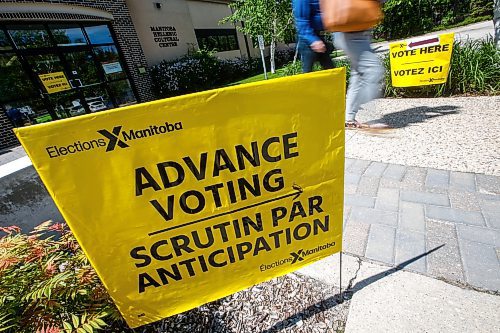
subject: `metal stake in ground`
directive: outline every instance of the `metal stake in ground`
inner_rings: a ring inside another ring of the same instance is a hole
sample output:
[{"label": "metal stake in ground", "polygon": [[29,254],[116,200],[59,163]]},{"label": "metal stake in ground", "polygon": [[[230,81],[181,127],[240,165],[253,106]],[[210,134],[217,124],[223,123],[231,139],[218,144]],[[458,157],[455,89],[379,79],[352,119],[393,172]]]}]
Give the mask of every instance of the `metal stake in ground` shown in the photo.
[{"label": "metal stake in ground", "polygon": [[342,251],[340,251],[339,260],[339,270],[340,268],[339,274],[340,278],[339,285],[340,304],[343,303],[342,285]]}]

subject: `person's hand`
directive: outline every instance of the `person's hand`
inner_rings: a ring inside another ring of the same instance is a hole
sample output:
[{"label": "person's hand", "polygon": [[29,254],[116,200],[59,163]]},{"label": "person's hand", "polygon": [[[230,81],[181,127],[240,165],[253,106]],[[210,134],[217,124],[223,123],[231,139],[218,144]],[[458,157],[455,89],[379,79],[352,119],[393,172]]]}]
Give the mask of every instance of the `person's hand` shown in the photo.
[{"label": "person's hand", "polygon": [[324,42],[320,40],[318,41],[316,41],[309,45],[314,52],[319,53],[325,53],[326,51],[326,46]]}]

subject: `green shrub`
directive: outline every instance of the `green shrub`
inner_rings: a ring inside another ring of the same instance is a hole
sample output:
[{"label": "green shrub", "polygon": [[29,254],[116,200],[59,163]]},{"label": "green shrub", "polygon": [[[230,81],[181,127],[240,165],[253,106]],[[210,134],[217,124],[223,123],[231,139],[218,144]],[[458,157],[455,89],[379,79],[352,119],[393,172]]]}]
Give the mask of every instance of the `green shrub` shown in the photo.
[{"label": "green shrub", "polygon": [[31,234],[21,234],[19,227],[0,228],[6,235],[0,238],[0,331],[13,332],[76,332],[80,333],[97,331],[104,328],[111,328],[122,323],[120,315],[74,237],[64,225],[47,222],[40,225]]},{"label": "green shrub", "polygon": [[11,333],[86,333],[96,332],[123,333],[145,332],[152,333],[177,332],[176,327],[192,327],[191,333],[206,332],[209,328],[202,325],[194,328],[192,324],[194,318],[201,323],[208,323],[216,319],[216,310],[220,308],[221,301],[212,302],[178,315],[169,317],[157,322],[143,326],[139,329],[131,329],[127,326],[70,230],[63,224],[48,222],[43,223],[28,234],[22,234],[18,226],[0,227],[0,332]]},{"label": "green shrub", "polygon": [[205,50],[200,50],[187,55],[181,58],[171,61],[164,61],[157,65],[152,67],[153,91],[158,98],[163,98],[201,91],[213,89],[244,78],[256,73],[259,71],[259,59],[242,59],[222,60],[215,57],[213,53]]},{"label": "green shrub", "polygon": [[290,62],[290,63],[282,67],[279,73],[282,75],[280,76],[290,76],[302,73],[302,65],[300,61],[296,61],[294,64],[294,62]]},{"label": "green shrub", "polygon": [[[153,91],[157,98],[164,98],[222,87],[260,73],[264,70],[260,58],[243,59],[239,58],[235,59],[220,59],[215,56],[215,52],[204,50],[192,51],[187,55],[175,60],[167,61],[163,61],[151,69],[153,84]],[[276,51],[275,58],[275,63],[278,68],[289,62],[293,59],[295,52],[295,48],[287,48],[285,49]],[[269,65],[269,56],[265,60]]]},{"label": "green shrub", "polygon": [[492,12],[493,6],[491,0],[388,0],[384,5],[383,9],[384,13],[384,20],[374,29],[374,38],[387,40],[403,38],[420,34],[427,32],[434,31],[436,27],[447,28],[462,23],[478,22],[478,17],[482,20],[492,18]]},{"label": "green shrub", "polygon": [[457,42],[454,43],[450,69],[447,81],[445,84],[405,88],[394,88],[391,83],[389,57],[387,54],[384,60],[384,64],[386,68],[386,86],[385,95],[388,97],[420,97],[460,95],[466,94],[479,95],[489,95],[498,94],[500,90],[500,52],[496,49],[492,39],[480,41],[469,41],[461,44]]}]

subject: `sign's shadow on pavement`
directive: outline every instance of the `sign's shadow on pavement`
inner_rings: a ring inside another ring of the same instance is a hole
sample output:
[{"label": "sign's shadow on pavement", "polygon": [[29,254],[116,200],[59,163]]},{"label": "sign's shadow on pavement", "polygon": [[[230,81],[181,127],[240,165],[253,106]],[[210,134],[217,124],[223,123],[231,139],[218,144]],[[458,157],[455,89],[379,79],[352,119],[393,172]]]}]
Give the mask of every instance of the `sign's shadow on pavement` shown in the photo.
[{"label": "sign's shadow on pavement", "polygon": [[298,321],[305,320],[315,315],[339,304],[344,302],[346,300],[350,300],[355,293],[375,282],[383,278],[403,269],[407,266],[420,259],[427,256],[445,246],[443,243],[442,245],[408,260],[392,268],[367,278],[358,282],[353,286],[350,285],[356,277],[352,278],[348,286],[342,295],[338,294],[321,301],[306,308],[300,312],[293,315],[277,323],[270,328],[261,333],[273,333],[294,326]]},{"label": "sign's shadow on pavement", "polygon": [[389,128],[403,128],[413,124],[422,123],[430,119],[459,113],[459,107],[451,105],[446,105],[433,107],[423,106],[415,107],[400,111],[384,115],[379,119],[367,122],[369,124],[383,123],[389,126]]}]

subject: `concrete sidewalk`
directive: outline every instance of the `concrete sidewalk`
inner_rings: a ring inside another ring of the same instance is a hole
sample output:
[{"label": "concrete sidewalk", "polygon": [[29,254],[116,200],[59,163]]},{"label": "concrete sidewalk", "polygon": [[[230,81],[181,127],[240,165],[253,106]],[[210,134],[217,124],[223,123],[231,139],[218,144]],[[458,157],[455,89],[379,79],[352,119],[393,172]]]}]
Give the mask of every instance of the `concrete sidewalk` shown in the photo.
[{"label": "concrete sidewalk", "polygon": [[[500,306],[500,297],[486,293],[462,288],[422,275],[391,268],[384,265],[373,263],[348,255],[343,255],[343,267],[342,284],[344,292],[343,297],[350,302],[348,317],[345,329],[345,333],[389,332],[498,332],[500,328],[500,319],[498,313]],[[337,254],[301,269],[298,273],[315,279],[338,288],[339,284],[339,255]]]},{"label": "concrete sidewalk", "polygon": [[345,208],[344,251],[357,256],[395,266],[429,251],[438,248],[435,252],[411,262],[405,269],[461,285],[466,285],[492,291],[500,291],[500,177],[450,171],[352,159],[346,159],[345,190]]},{"label": "concrete sidewalk", "polygon": [[[343,286],[349,286],[348,298],[351,302],[345,332],[500,332],[499,298],[500,282],[500,131],[500,98],[491,97],[416,99],[383,99],[367,104],[359,116],[359,121],[388,123],[394,129],[387,131],[354,131],[346,133],[345,211],[344,248],[348,255],[343,255]],[[333,256],[300,271],[329,284],[338,284],[338,256]]]},{"label": "concrete sidewalk", "polygon": [[421,99],[383,99],[367,104],[358,117],[361,122],[385,122],[394,129],[379,132],[365,131],[346,131],[345,217],[344,244],[345,251],[365,259],[378,261],[395,266],[404,261],[443,245],[438,250],[411,263],[406,269],[454,283],[491,291],[500,291],[500,128],[499,115],[500,97],[470,97]]}]

